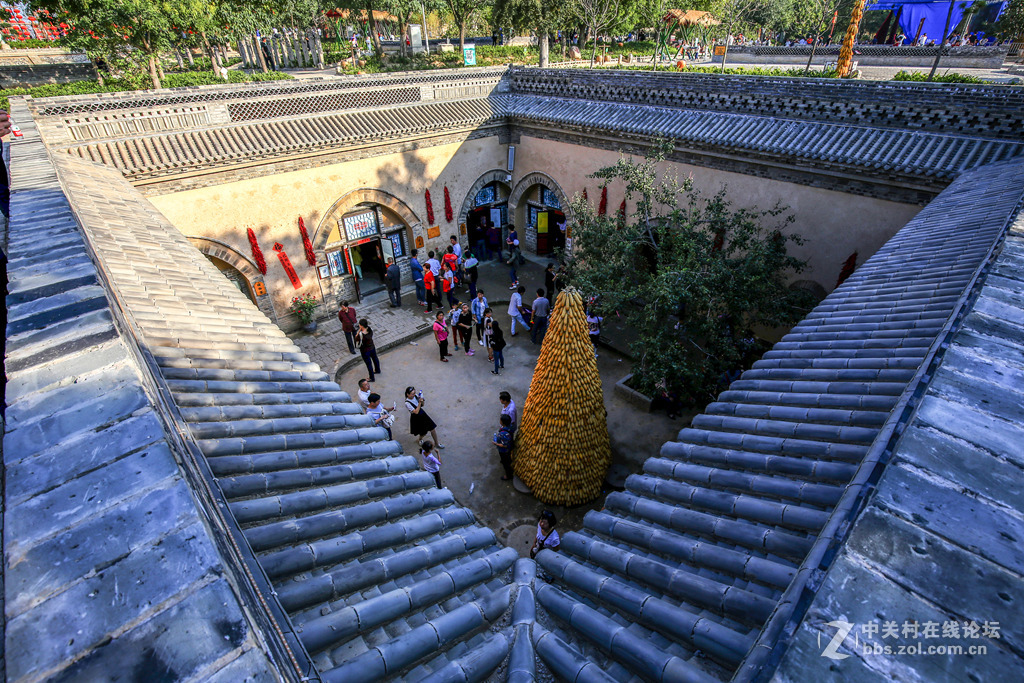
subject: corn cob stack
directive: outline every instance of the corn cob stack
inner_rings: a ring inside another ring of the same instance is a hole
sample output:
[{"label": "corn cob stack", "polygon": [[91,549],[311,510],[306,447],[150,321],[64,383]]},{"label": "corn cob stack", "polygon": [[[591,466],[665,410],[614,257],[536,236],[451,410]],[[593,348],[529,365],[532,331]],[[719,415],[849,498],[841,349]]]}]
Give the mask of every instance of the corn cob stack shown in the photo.
[{"label": "corn cob stack", "polygon": [[536,497],[545,503],[559,505],[575,505],[591,501],[599,495],[611,459],[609,438],[601,382],[587,329],[583,301],[578,291],[570,287],[558,295],[529,390],[516,440],[513,464],[515,473],[529,486]]}]

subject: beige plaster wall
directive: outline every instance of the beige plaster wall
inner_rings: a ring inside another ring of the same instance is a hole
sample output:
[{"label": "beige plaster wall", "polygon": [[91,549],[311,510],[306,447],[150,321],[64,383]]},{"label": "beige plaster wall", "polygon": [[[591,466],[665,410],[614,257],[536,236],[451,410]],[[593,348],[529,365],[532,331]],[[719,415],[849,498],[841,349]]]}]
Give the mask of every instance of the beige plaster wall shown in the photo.
[{"label": "beige plaster wall", "polygon": [[[505,168],[507,148],[492,137],[377,157],[363,158],[328,166],[261,177],[215,186],[151,197],[153,203],[185,236],[213,238],[251,259],[246,229],[254,229],[267,264],[266,287],[278,316],[285,313],[293,296],[309,292],[320,298],[330,288],[320,285],[316,269],[306,263],[297,218],[302,215],[311,239],[316,243],[318,229],[330,230],[331,225],[321,223],[337,200],[351,191],[363,188],[379,189],[394,195],[405,204],[423,225],[411,234],[410,249],[419,235],[425,239],[425,248],[447,247],[449,234],[458,233],[458,216],[467,193],[478,177],[489,170]],[[299,290],[294,289],[272,247],[275,241],[282,244],[303,285]],[[428,240],[424,191],[430,188],[436,226],[442,229],[438,238]],[[452,223],[445,222],[443,188],[448,185],[454,215]]]},{"label": "beige plaster wall", "polygon": [[[852,252],[858,251],[858,266],[872,255],[900,228],[916,215],[921,207],[701,167],[675,163],[663,163],[662,172],[674,172],[680,180],[691,176],[696,188],[706,195],[713,195],[725,184],[736,207],[768,208],[779,202],[788,206],[796,219],[786,231],[800,235],[806,240],[803,246],[792,246],[793,254],[808,262],[808,267],[796,279],[814,279],[828,291],[833,289],[843,263]],[[587,189],[588,199],[596,207],[600,199],[599,181],[586,176],[602,167],[614,164],[620,155],[616,152],[524,136],[517,146],[513,185],[530,173],[540,171],[552,177],[569,198]],[[624,195],[623,185],[619,184],[608,187],[607,212],[612,213],[618,210]],[[634,205],[628,204],[627,211],[634,211]],[[517,219],[522,220],[521,212],[517,210]]]}]

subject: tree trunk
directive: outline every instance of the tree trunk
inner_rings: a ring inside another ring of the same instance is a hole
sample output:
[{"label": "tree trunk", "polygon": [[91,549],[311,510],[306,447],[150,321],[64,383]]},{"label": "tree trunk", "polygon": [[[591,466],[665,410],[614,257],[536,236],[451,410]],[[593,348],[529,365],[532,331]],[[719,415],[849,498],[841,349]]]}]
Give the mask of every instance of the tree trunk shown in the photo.
[{"label": "tree trunk", "polygon": [[200,35],[205,52],[210,57],[211,63],[211,69],[215,76],[219,76],[218,69],[218,58],[216,53],[212,47],[204,31],[200,31]]},{"label": "tree trunk", "polygon": [[105,86],[105,81],[101,71],[98,66],[98,58],[91,58],[91,63],[98,82],[101,87]]},{"label": "tree trunk", "polygon": [[928,81],[931,82],[939,65],[942,53],[944,49],[954,8],[955,0],[951,0],[948,11],[944,29],[940,41],[939,39],[935,59],[928,77]]},{"label": "tree trunk", "polygon": [[652,56],[652,70],[657,70],[658,64],[658,59],[661,47],[661,33],[662,31],[660,26],[658,26],[655,35],[655,45],[654,52]]},{"label": "tree trunk", "polygon": [[409,23],[404,17],[400,18],[399,25],[400,33],[399,37],[400,49],[400,56],[404,58],[410,56],[411,46],[406,46],[406,38],[408,34]]},{"label": "tree trunk", "polygon": [[262,44],[259,38],[255,34],[252,38],[254,48],[256,55],[256,59],[260,69],[263,73],[267,73],[269,70],[266,62],[266,58],[262,48]]},{"label": "tree trunk", "polygon": [[807,64],[805,68],[805,73],[809,73],[812,64],[813,58],[815,55],[816,49],[818,42],[817,35],[812,44],[812,48]]},{"label": "tree trunk", "polygon": [[149,71],[152,82],[155,89],[161,89],[161,84],[160,79],[157,71],[155,54],[151,52],[149,54]]},{"label": "tree trunk", "polygon": [[228,57],[226,43],[226,39],[220,43],[219,47],[222,58],[222,63],[226,68],[228,65]]},{"label": "tree trunk", "polygon": [[161,82],[165,79],[164,72],[162,66],[161,60],[159,58],[159,54],[157,54],[155,59],[158,75]]},{"label": "tree trunk", "polygon": [[174,51],[175,56],[179,70],[184,70],[184,62],[180,51],[176,45]]},{"label": "tree trunk", "polygon": [[194,63],[194,59],[192,54],[191,47],[185,47],[185,55],[187,60],[189,64],[190,69],[195,67]]},{"label": "tree trunk", "polygon": [[466,22],[465,17],[459,21],[459,37],[460,51],[464,56],[465,52],[465,42]]},{"label": "tree trunk", "polygon": [[368,20],[368,28],[371,34],[371,39],[375,54],[380,58],[383,54],[383,49],[381,43],[377,26],[376,20],[373,14],[373,0],[367,0],[366,4],[366,8]]},{"label": "tree trunk", "polygon": [[726,66],[729,44],[729,39],[732,34],[732,27],[733,25],[731,21],[727,28],[726,36],[724,41],[725,45],[725,49],[723,54],[723,58],[721,70],[721,73],[724,73]]},{"label": "tree trunk", "polygon": [[[598,32],[597,27],[595,26],[593,39],[594,41],[590,63],[590,67],[593,68],[595,64],[597,48],[598,44],[597,36]],[[588,33],[590,32],[590,28],[588,25]]]},{"label": "tree trunk", "polygon": [[539,67],[544,68],[548,66],[549,62],[549,35],[546,31],[540,32],[539,30],[538,35],[539,59]]}]

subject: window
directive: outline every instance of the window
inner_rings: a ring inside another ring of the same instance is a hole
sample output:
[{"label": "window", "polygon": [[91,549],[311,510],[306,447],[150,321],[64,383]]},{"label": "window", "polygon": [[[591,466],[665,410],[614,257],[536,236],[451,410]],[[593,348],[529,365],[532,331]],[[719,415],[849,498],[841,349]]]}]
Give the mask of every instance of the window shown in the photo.
[{"label": "window", "polygon": [[479,191],[476,196],[474,202],[477,207],[493,203],[496,201],[496,186],[492,184],[487,186],[486,186]]},{"label": "window", "polygon": [[545,206],[554,208],[561,209],[561,204],[556,194],[550,190],[542,186],[541,191],[541,201]]},{"label": "window", "polygon": [[341,220],[339,228],[343,228],[348,241],[354,241],[378,234],[378,224],[375,210],[368,210],[354,215],[346,216]]},{"label": "window", "polygon": [[405,256],[405,249],[403,231],[399,231],[397,232],[393,232],[388,234],[385,239],[390,240],[393,248],[393,255],[395,259]]},{"label": "window", "polygon": [[329,269],[331,277],[336,277],[349,274],[345,254],[343,250],[328,252],[327,255]]}]

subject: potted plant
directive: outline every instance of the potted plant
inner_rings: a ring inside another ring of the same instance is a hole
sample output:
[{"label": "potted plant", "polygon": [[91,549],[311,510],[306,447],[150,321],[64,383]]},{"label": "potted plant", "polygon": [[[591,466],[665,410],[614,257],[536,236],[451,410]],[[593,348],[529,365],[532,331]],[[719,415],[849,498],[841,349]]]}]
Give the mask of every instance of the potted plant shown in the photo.
[{"label": "potted plant", "polygon": [[289,311],[296,315],[306,332],[312,332],[316,330],[317,324],[314,316],[314,312],[318,304],[317,298],[310,294],[304,294],[304,295],[293,297]]}]

